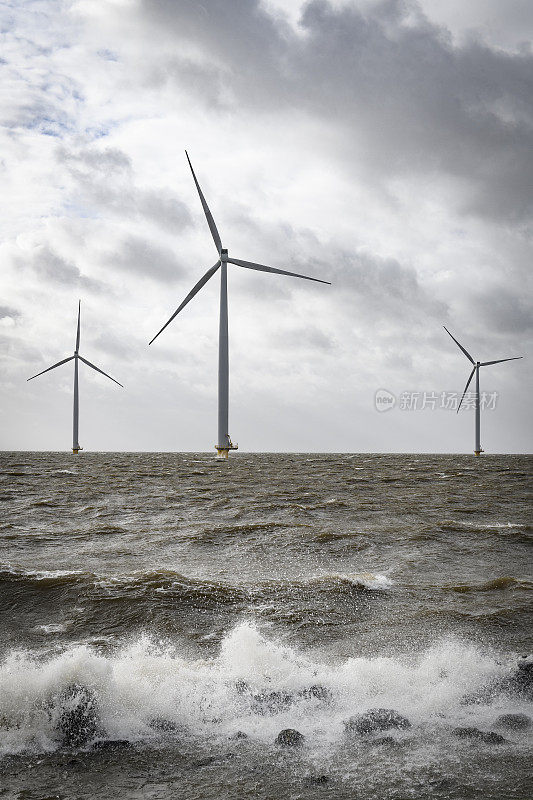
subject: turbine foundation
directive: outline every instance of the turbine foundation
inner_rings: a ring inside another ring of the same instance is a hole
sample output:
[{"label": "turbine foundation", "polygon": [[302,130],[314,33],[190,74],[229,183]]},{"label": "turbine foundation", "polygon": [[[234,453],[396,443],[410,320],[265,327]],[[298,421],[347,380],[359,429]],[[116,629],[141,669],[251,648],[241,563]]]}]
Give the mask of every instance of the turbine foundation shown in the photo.
[{"label": "turbine foundation", "polygon": [[215,445],[215,449],[217,450],[217,459],[223,459],[228,460],[229,456],[229,450],[238,450],[238,445],[234,445],[228,435],[229,442],[228,445]]}]

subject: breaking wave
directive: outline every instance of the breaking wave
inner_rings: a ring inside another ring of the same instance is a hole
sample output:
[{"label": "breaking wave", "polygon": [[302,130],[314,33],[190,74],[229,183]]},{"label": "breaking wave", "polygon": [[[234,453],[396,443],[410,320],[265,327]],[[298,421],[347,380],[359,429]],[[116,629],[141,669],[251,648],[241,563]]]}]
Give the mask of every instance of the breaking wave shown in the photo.
[{"label": "breaking wave", "polygon": [[373,707],[393,708],[411,720],[410,737],[424,738],[445,735],[455,726],[479,726],[488,730],[498,715],[510,711],[531,713],[531,704],[503,693],[468,705],[464,699],[509,674],[512,663],[459,640],[444,640],[415,655],[400,657],[368,657],[363,654],[331,664],[266,636],[249,620],[234,627],[222,640],[218,653],[211,658],[193,659],[172,645],[143,636],[106,656],[86,645],[73,646],[50,658],[24,650],[10,652],[0,666],[1,707],[0,712],[0,753],[53,751],[63,746],[58,733],[59,706],[74,688],[90,697],[99,717],[91,738],[154,744],[174,736],[227,740],[240,731],[256,744],[272,743],[280,728],[297,728],[315,748],[332,748],[342,742],[344,719]]},{"label": "breaking wave", "polygon": [[197,591],[207,595],[211,593],[218,596],[222,594],[252,596],[257,593],[272,588],[286,589],[307,587],[315,585],[322,588],[331,589],[345,585],[364,590],[384,590],[392,587],[392,580],[385,574],[367,572],[353,573],[330,573],[318,574],[307,577],[284,578],[258,581],[252,583],[209,580],[184,575],[171,569],[160,569],[133,572],[127,576],[99,575],[81,570],[25,570],[4,566],[0,571],[0,585],[6,583],[48,587],[84,584],[118,592],[122,586],[130,591],[136,587],[140,590],[171,591]]}]

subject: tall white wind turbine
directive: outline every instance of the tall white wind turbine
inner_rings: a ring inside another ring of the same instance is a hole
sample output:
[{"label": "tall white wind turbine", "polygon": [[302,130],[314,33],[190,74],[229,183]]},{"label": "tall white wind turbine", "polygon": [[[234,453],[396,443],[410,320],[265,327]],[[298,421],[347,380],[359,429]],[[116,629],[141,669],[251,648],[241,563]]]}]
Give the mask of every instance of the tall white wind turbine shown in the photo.
[{"label": "tall white wind turbine", "polygon": [[80,322],[81,300],[79,303],[77,324],[76,345],[75,350],[73,355],[60,361],[48,368],[28,379],[29,381],[70,361],[74,360],[74,388],[73,411],[73,441],[72,450],[74,454],[78,454],[81,449],[79,442],[79,399],[78,376],[78,360],[80,360],[88,366],[111,380],[123,388],[123,385],[79,354],[80,334]]},{"label": "tall white wind turbine", "polygon": [[220,268],[221,272],[219,340],[218,395],[218,440],[215,446],[219,457],[227,459],[230,450],[238,448],[232,442],[228,431],[229,401],[229,367],[228,334],[227,273],[227,263],[253,270],[290,276],[309,280],[331,285],[330,282],[295,273],[282,270],[260,264],[229,257],[228,250],[223,248],[220,236],[195,174],[187,152],[185,151],[192,174],[209,228],[218,253],[218,260],[199,280],[170,318],[148,344],[152,343],[216,272]]},{"label": "tall white wind turbine", "polygon": [[480,367],[492,365],[512,360],[518,360],[523,357],[515,357],[486,362],[476,362],[468,352],[448,330],[444,325],[443,327],[471,363],[473,367],[467,382],[462,396],[457,409],[458,414],[463,400],[475,372],[476,378],[475,403],[475,448],[474,452],[475,456],[479,456],[481,452],[484,452],[481,447],[480,440],[480,400],[479,371]]}]

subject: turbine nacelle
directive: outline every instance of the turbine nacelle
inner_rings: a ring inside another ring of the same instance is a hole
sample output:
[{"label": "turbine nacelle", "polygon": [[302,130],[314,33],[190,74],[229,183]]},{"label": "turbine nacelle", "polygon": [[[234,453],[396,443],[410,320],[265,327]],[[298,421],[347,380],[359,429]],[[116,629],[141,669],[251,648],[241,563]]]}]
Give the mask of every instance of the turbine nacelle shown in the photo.
[{"label": "turbine nacelle", "polygon": [[221,263],[227,263],[228,261],[228,250],[226,249],[221,249],[220,254],[220,259]]}]

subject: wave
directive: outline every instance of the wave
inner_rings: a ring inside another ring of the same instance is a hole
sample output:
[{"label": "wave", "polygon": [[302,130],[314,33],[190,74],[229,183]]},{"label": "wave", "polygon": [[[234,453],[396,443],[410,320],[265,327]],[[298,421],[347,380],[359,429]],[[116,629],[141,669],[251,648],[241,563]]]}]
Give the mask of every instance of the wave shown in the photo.
[{"label": "wave", "polygon": [[349,584],[354,587],[358,587],[372,591],[381,591],[389,589],[393,585],[393,581],[387,575],[383,574],[368,572],[360,572],[358,573],[332,573],[314,576],[305,580],[304,583],[311,584],[323,584],[339,582]]},{"label": "wave", "polygon": [[445,520],[439,523],[441,529],[445,530],[473,532],[485,533],[490,531],[507,532],[527,533],[532,531],[531,525],[524,523],[505,522],[497,523],[487,523],[452,520]]},{"label": "wave", "polygon": [[79,474],[75,471],[67,469],[56,469],[58,470],[53,470],[48,474],[53,475],[75,475]]},{"label": "wave", "polygon": [[130,593],[133,587],[161,592],[177,590],[219,594],[224,593],[250,596],[259,591],[271,588],[285,589],[298,588],[315,585],[327,589],[342,585],[369,590],[384,590],[392,585],[392,580],[383,574],[367,572],[353,573],[323,573],[302,577],[285,578],[234,583],[187,576],[168,568],[164,568],[145,571],[136,571],[126,575],[96,575],[91,572],[64,569],[52,570],[27,570],[5,566],[0,568],[0,582],[42,585],[49,587],[83,583],[91,584],[101,590],[109,589],[115,593],[122,587]]},{"label": "wave", "polygon": [[98,715],[89,738],[152,743],[173,735],[227,739],[241,730],[252,740],[260,744],[272,742],[281,728],[295,727],[318,746],[330,747],[342,741],[344,719],[373,707],[392,708],[410,719],[414,735],[427,736],[459,726],[490,727],[500,712],[529,709],[526,703],[500,697],[484,704],[465,705],[462,698],[507,675],[513,659],[501,660],[471,644],[455,640],[443,640],[415,656],[397,657],[368,657],[363,654],[332,665],[265,636],[254,623],[242,622],[226,634],[216,656],[194,660],[169,643],[143,637],[106,656],[86,645],[73,646],[56,656],[45,658],[24,650],[10,653],[0,666],[0,685],[3,699],[0,720],[0,753],[52,751],[62,746],[60,721],[64,719],[66,698],[70,704],[74,695],[83,697],[84,708],[92,707]]},{"label": "wave", "polygon": [[471,584],[463,583],[445,587],[445,589],[460,593],[481,592],[486,592],[499,590],[518,589],[533,589],[533,581],[526,579],[522,579],[509,576],[503,576],[478,584]]},{"label": "wave", "polygon": [[72,582],[79,582],[80,580],[94,577],[92,573],[88,573],[81,570],[57,569],[59,570],[26,570],[19,568],[14,568],[8,565],[0,567],[0,582],[18,582],[31,584],[32,583],[62,584]]}]

